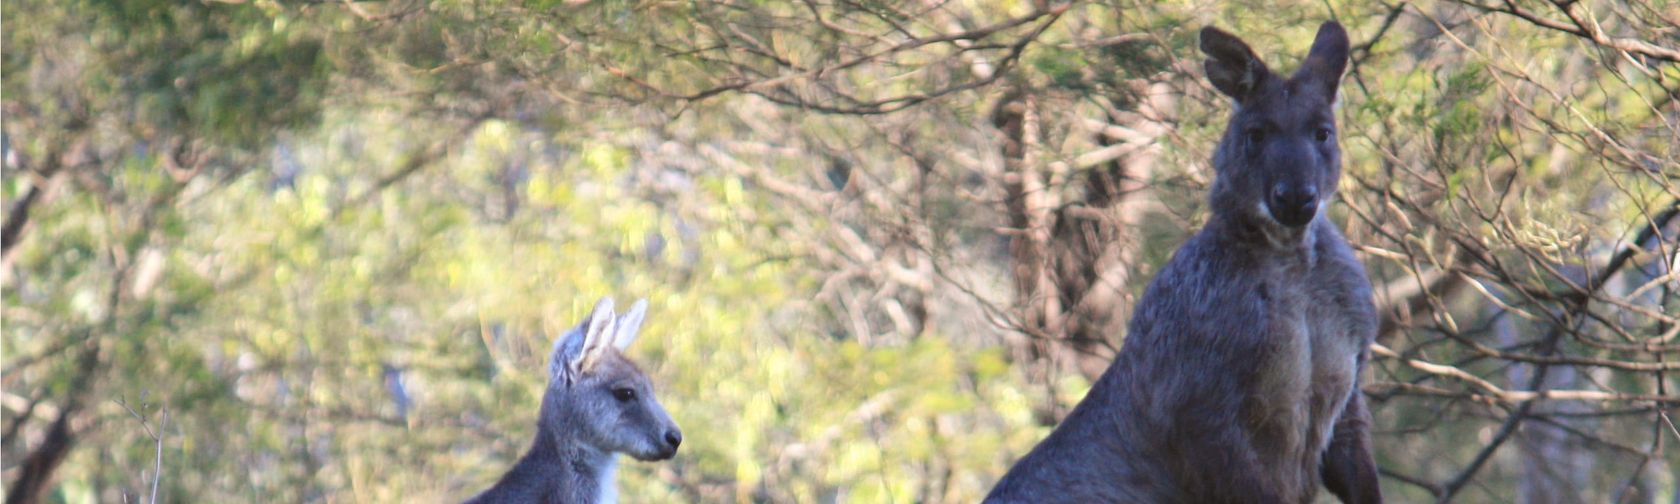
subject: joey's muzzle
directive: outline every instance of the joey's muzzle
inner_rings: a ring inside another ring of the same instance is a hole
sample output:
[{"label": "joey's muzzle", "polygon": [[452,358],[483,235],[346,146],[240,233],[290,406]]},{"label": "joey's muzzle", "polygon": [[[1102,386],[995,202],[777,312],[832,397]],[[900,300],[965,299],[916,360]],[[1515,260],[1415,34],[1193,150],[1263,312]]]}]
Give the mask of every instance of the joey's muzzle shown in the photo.
[{"label": "joey's muzzle", "polygon": [[682,441],[682,435],[679,429],[672,428],[664,433],[663,438],[665,445],[660,455],[659,459],[668,459],[674,456]]}]

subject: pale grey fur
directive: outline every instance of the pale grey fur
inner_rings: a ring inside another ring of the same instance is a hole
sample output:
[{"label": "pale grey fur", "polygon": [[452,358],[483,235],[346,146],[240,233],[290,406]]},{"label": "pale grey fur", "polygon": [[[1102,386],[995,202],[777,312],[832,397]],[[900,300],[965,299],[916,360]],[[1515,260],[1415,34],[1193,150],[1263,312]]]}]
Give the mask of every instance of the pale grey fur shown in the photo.
[{"label": "pale grey fur", "polygon": [[467,502],[477,504],[518,503],[572,504],[616,502],[615,472],[617,453],[624,453],[640,460],[661,460],[673,457],[681,440],[680,430],[654,397],[649,378],[621,353],[636,337],[646,311],[646,301],[638,301],[624,317],[615,317],[611,298],[602,299],[583,323],[558,338],[553,346],[548,387],[544,395],[536,435],[530,449],[497,484]]}]

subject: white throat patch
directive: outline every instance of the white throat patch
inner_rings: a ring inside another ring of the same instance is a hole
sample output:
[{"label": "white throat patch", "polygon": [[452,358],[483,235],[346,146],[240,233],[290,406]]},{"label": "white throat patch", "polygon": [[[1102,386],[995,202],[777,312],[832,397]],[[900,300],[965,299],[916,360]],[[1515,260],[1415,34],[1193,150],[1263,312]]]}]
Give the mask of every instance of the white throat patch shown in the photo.
[{"label": "white throat patch", "polygon": [[616,463],[618,459],[617,455],[612,455],[605,464],[602,465],[597,475],[598,492],[595,504],[616,504],[618,495],[615,476],[616,468]]}]

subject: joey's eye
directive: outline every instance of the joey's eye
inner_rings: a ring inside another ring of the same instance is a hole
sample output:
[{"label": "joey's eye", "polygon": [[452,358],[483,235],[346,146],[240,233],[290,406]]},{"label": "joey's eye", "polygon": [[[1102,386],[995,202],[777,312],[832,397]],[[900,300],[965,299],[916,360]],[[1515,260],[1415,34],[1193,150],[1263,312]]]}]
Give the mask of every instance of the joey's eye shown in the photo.
[{"label": "joey's eye", "polygon": [[1330,141],[1333,135],[1333,131],[1329,128],[1325,127],[1320,127],[1315,132],[1315,139],[1321,143]]},{"label": "joey's eye", "polygon": [[1251,128],[1244,131],[1244,138],[1247,144],[1251,148],[1256,148],[1265,140],[1266,136],[1265,131],[1259,128]]},{"label": "joey's eye", "polygon": [[618,388],[611,391],[615,399],[621,402],[628,402],[633,401],[636,397],[636,392],[634,389],[626,388]]}]

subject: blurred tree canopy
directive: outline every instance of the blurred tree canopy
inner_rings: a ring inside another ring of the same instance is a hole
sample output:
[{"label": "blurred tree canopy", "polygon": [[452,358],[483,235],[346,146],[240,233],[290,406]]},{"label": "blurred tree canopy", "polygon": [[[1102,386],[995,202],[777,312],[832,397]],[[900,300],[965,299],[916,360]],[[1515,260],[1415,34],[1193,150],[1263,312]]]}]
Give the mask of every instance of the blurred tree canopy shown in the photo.
[{"label": "blurred tree canopy", "polygon": [[6,0],[3,6],[3,315],[0,472],[8,502],[453,501],[488,487],[526,449],[534,427],[550,342],[602,296],[650,299],[650,319],[632,353],[688,439],[672,462],[623,464],[618,485],[626,502],[971,502],[1051,429],[1123,344],[1130,305],[1157,268],[1204,219],[1211,149],[1229,108],[1202,78],[1195,30],[1211,22],[1243,35],[1275,67],[1292,69],[1323,19],[1342,21],[1356,43],[1340,109],[1346,173],[1334,214],[1370,269],[1384,323],[1368,385],[1384,489],[1397,502],[1677,502],[1680,292],[1680,4],[1665,0],[1553,2],[866,1],[703,1]]}]

